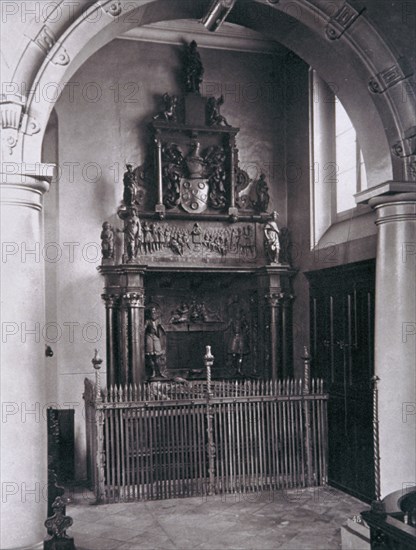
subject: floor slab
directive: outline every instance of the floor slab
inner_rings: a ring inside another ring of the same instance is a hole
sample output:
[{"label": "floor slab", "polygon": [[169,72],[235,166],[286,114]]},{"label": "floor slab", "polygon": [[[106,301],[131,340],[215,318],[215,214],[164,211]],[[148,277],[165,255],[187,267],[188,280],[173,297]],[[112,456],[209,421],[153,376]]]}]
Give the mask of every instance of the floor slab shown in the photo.
[{"label": "floor slab", "polygon": [[68,494],[70,499],[66,513],[74,518],[74,524],[67,533],[74,537],[77,550],[222,550],[335,550],[341,548],[340,528],[347,522],[348,517],[358,514],[368,507],[365,503],[332,488],[319,487],[311,489],[276,491],[257,494],[250,493],[246,494],[183,498],[160,501],[96,505],[92,493],[82,488],[71,489]]}]

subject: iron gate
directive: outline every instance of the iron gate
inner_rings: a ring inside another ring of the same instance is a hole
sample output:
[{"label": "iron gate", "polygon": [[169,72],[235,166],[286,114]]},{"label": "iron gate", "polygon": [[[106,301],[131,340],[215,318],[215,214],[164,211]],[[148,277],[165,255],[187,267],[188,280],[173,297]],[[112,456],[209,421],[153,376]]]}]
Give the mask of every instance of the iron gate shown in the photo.
[{"label": "iron gate", "polygon": [[224,493],[242,493],[326,484],[327,475],[327,396],[323,391],[323,380],[313,380],[305,385],[302,380],[288,379],[283,381],[244,381],[222,382],[189,382],[185,384],[170,382],[155,382],[137,387],[114,387],[100,391],[98,385],[86,379],[85,389],[89,475],[92,481],[98,503],[131,500],[163,499]]}]

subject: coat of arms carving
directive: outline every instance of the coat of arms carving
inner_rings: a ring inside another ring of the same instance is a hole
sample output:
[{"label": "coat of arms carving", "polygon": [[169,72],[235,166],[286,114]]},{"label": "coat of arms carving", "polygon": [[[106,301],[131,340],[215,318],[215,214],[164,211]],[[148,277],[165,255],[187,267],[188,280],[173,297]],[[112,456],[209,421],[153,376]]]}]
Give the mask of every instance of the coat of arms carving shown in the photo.
[{"label": "coat of arms carving", "polygon": [[226,155],[223,147],[217,145],[209,147],[202,152],[200,142],[193,139],[188,145],[186,155],[176,143],[165,144],[162,149],[163,179],[164,194],[163,201],[166,208],[171,209],[179,206],[188,213],[201,213],[209,207],[216,209],[220,209],[226,206]]}]

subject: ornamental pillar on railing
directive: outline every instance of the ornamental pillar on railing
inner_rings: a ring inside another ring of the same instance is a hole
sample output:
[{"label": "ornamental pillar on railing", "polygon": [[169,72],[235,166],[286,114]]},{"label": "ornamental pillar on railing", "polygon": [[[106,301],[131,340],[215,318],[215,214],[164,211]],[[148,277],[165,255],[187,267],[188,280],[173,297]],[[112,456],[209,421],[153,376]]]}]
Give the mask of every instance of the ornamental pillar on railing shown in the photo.
[{"label": "ornamental pillar on railing", "polygon": [[100,371],[102,360],[96,348],[95,350],[95,354],[92,360],[92,363],[95,370],[94,406],[96,431],[96,440],[95,444],[96,448],[95,477],[95,494],[98,502],[104,501],[105,492],[104,463],[105,459],[104,444],[104,412],[102,408],[102,403],[101,382]]},{"label": "ornamental pillar on railing", "polygon": [[310,405],[310,401],[304,397],[311,395],[310,394],[310,360],[311,360],[308,348],[304,345],[304,352],[302,357],[304,364],[303,389],[303,394],[304,398],[303,402],[305,425],[305,441],[307,465],[307,476],[308,486],[311,486],[315,480],[313,469],[312,437],[311,426]]},{"label": "ornamental pillar on railing", "polygon": [[206,346],[206,352],[204,358],[204,362],[206,370],[207,382],[207,433],[208,447],[207,451],[208,455],[208,495],[212,495],[215,487],[215,463],[216,449],[213,434],[213,408],[210,400],[212,396],[211,379],[211,371],[214,361],[214,357],[211,353],[211,346]]},{"label": "ornamental pillar on railing", "polygon": [[[380,473],[380,459],[379,436],[379,424],[378,401],[378,381],[381,379],[377,376],[375,374],[372,378],[373,407],[373,442],[374,464],[374,475],[375,497],[376,503],[380,503],[381,491],[381,486],[380,482],[381,478]],[[373,510],[374,508],[374,503],[373,504]]]}]

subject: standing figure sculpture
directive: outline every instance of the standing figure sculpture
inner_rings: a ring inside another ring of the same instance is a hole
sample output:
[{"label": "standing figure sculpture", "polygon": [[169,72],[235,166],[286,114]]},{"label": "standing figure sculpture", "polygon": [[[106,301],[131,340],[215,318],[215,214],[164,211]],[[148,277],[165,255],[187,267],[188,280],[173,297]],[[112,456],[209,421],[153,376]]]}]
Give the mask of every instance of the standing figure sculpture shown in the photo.
[{"label": "standing figure sculpture", "polygon": [[280,249],[279,236],[279,230],[277,224],[277,219],[278,215],[276,211],[272,211],[271,219],[266,223],[264,227],[264,244],[266,256],[268,260],[272,264],[279,264],[279,253]]},{"label": "standing figure sculpture", "polygon": [[102,255],[103,259],[114,259],[114,234],[113,229],[109,222],[105,222],[102,224],[101,241],[101,245]]},{"label": "standing figure sculpture", "polygon": [[197,43],[193,40],[187,48],[185,67],[185,77],[186,91],[195,93],[200,94],[200,88],[204,71],[201,59],[199,54],[197,50]]},{"label": "standing figure sculpture", "polygon": [[124,186],[123,201],[126,206],[131,206],[134,204],[136,196],[136,186],[137,188],[136,178],[133,170],[133,166],[130,164],[126,164],[127,171],[124,173],[123,182]]},{"label": "standing figure sculpture", "polygon": [[244,357],[250,353],[249,338],[249,326],[244,314],[238,313],[232,321],[231,324],[231,328],[232,332],[228,348],[228,353],[231,365],[234,370],[235,374],[242,376],[243,374],[243,363]]},{"label": "standing figure sculpture", "polygon": [[166,357],[164,339],[165,341],[165,331],[159,320],[159,316],[156,307],[151,307],[147,312],[147,320],[145,326],[145,353],[146,365],[150,378],[160,377],[165,378],[167,377],[166,364]]},{"label": "standing figure sculpture", "polygon": [[133,208],[130,215],[126,218],[125,223],[124,231],[125,237],[125,247],[127,259],[127,263],[131,263],[135,258],[137,254],[139,247],[141,247],[143,240],[142,227],[135,208]]}]

